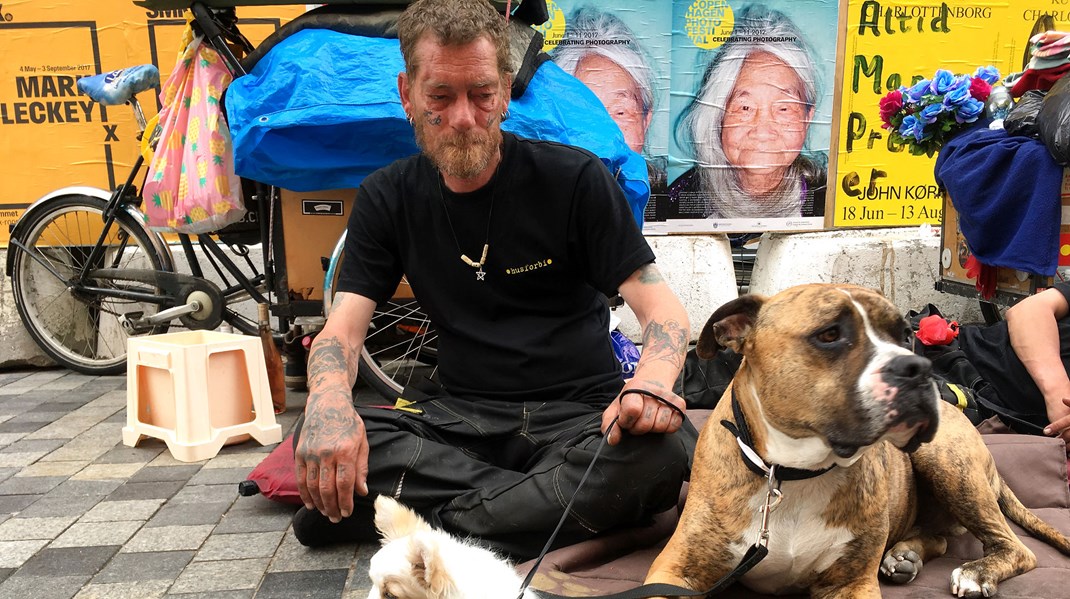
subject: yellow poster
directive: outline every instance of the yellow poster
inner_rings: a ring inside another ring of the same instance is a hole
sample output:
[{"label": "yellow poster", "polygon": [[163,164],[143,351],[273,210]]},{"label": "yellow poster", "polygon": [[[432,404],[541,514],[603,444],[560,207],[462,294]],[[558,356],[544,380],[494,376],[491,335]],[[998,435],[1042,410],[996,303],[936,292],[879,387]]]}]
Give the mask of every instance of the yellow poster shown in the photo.
[{"label": "yellow poster", "polygon": [[1029,39],[1035,32],[1050,28],[1065,30],[1070,26],[1070,0],[1014,0],[960,2],[848,0],[847,37],[842,83],[837,177],[833,226],[852,227],[940,224],[942,200],[933,175],[935,157],[911,155],[908,149],[891,141],[886,130],[881,127],[879,101],[888,92],[933,76],[938,68],[972,76],[979,66],[995,66],[1002,76],[1023,71]]},{"label": "yellow poster", "polygon": [[[25,207],[50,191],[67,186],[83,185],[110,189],[124,182],[138,154],[137,127],[129,106],[101,107],[79,92],[75,85],[79,78],[138,64],[156,64],[166,79],[178,57],[180,37],[186,22],[182,11],[150,11],[128,2],[87,2],[75,0],[9,0],[0,4],[0,133],[0,248],[7,245],[10,229]],[[306,9],[305,3],[289,6],[238,8],[239,29],[255,44]],[[149,118],[159,110],[155,92],[143,92],[138,99]]]}]

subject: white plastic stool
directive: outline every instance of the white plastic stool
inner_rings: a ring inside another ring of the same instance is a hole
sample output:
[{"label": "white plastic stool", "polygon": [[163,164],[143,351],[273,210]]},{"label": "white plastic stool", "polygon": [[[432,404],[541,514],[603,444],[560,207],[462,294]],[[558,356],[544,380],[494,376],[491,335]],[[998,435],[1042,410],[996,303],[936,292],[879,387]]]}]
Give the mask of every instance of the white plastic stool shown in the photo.
[{"label": "white plastic stool", "polygon": [[153,335],[128,339],[127,425],[122,430],[123,444],[133,447],[145,436],[163,440],[174,457],[184,463],[212,458],[230,440],[248,435],[264,445],[281,442],[281,427],[275,420],[261,341],[256,337],[205,331],[189,331],[170,334]]}]

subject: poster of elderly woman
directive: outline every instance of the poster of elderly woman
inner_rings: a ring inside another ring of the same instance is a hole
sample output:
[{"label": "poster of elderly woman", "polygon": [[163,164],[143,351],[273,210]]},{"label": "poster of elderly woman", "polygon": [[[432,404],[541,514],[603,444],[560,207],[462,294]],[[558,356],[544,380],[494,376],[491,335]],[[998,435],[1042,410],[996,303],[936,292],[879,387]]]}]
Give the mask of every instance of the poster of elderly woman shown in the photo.
[{"label": "poster of elderly woman", "polygon": [[694,0],[690,2],[674,2],[672,97],[667,220],[651,228],[667,232],[744,232],[821,229],[824,225],[836,61],[838,6],[834,0],[765,0],[759,3],[728,0]]}]

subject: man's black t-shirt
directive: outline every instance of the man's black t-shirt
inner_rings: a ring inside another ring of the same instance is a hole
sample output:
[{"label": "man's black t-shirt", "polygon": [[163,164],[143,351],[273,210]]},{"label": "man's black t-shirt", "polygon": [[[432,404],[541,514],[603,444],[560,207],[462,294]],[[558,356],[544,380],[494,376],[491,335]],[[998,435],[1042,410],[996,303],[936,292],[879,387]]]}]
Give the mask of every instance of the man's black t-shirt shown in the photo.
[{"label": "man's black t-shirt", "polygon": [[[1046,408],[1043,395],[1012,348],[1006,322],[1002,321],[987,327],[962,327],[959,339],[960,346],[983,379],[990,383],[998,394],[998,398],[985,396],[1024,418],[1030,415],[1038,416],[1028,420],[1047,423]],[[1070,372],[1070,317],[1057,321],[1060,343],[1060,353],[1064,368]],[[1057,283],[1053,287],[1060,292],[1070,301],[1070,283]]]},{"label": "man's black t-shirt", "polygon": [[[492,181],[476,192],[456,195],[446,188],[431,161],[422,154],[401,160],[368,176],[359,189],[350,221],[338,291],[358,293],[379,303],[391,297],[403,273],[438,331],[439,381],[449,394],[462,397],[528,401],[613,398],[622,386],[619,365],[610,346],[607,299],[637,268],[655,260],[616,181],[597,157],[585,151],[556,143],[523,139],[504,132],[502,161]],[[478,280],[476,269],[462,262],[461,253],[478,262],[485,242],[489,245],[483,280]]]}]

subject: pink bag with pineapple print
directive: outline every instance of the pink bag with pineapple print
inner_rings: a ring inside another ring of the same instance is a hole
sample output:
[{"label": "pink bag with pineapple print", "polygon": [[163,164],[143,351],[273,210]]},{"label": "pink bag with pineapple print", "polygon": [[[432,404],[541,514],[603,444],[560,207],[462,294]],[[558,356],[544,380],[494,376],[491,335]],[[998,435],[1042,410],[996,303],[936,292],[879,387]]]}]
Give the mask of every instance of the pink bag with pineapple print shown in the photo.
[{"label": "pink bag with pineapple print", "polygon": [[148,227],[157,230],[194,234],[217,230],[241,219],[246,212],[242,200],[240,182],[234,171],[233,147],[229,130],[223,118],[220,102],[223,91],[233,78],[217,51],[196,38],[185,49],[172,73],[162,87],[161,97],[163,105],[159,115],[160,135],[143,190],[144,210]]}]

